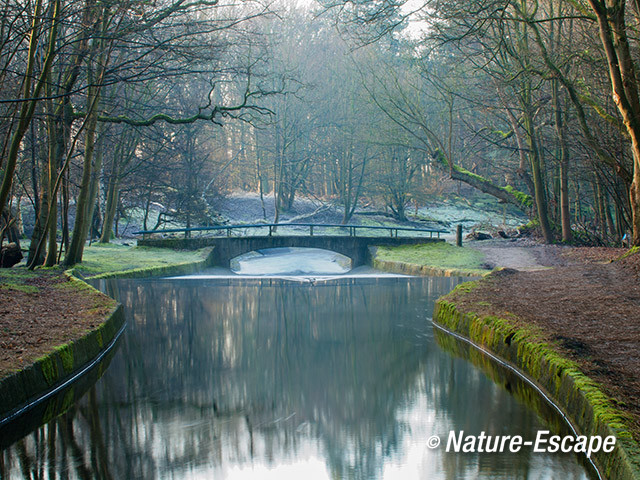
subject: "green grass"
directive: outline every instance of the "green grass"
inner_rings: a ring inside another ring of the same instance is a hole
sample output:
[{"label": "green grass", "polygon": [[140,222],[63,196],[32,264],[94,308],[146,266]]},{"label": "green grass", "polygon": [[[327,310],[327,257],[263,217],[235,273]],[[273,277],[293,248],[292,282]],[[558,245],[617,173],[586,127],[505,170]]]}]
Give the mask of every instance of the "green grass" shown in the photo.
[{"label": "green grass", "polygon": [[476,250],[465,247],[457,247],[445,242],[416,245],[407,245],[395,247],[379,247],[376,256],[379,260],[401,262],[419,265],[423,265],[447,269],[479,270],[481,274],[486,272],[487,270],[483,268],[484,254]]},{"label": "green grass", "polygon": [[26,293],[38,293],[40,289],[36,286],[27,284],[27,280],[39,277],[36,273],[27,270],[23,268],[14,268],[8,269],[0,269],[0,289],[4,289]]},{"label": "green grass", "polygon": [[17,282],[22,283],[28,279],[33,279],[39,276],[36,272],[30,271],[25,268],[19,267],[14,267],[12,268],[0,269],[0,282]]},{"label": "green grass", "polygon": [[181,251],[161,248],[137,247],[113,244],[95,244],[85,248],[82,262],[75,267],[77,271],[86,276],[93,276],[107,273],[146,269],[152,269],[202,261],[206,255],[205,250],[187,251]]},{"label": "green grass", "polygon": [[26,285],[21,283],[4,281],[4,279],[0,285],[0,289],[5,289],[23,292],[26,293],[38,293],[40,289],[36,286],[30,285]]}]

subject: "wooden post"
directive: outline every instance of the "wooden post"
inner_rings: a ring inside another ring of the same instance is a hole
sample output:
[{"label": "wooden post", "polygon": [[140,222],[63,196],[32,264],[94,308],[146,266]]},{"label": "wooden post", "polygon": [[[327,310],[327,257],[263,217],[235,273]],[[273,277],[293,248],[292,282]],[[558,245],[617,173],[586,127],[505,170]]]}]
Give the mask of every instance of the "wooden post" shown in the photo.
[{"label": "wooden post", "polygon": [[458,247],[462,247],[462,225],[460,224],[458,224],[456,228],[456,244]]}]

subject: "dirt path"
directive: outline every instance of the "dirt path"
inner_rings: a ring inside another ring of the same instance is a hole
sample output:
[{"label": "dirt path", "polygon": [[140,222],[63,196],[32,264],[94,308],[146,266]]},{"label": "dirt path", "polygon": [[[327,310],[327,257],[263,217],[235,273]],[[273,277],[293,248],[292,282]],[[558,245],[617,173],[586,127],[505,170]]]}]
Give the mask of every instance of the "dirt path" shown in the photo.
[{"label": "dirt path", "polygon": [[566,266],[569,262],[562,255],[568,247],[553,245],[542,245],[527,239],[494,239],[482,241],[469,241],[465,245],[485,254],[486,267],[492,269],[498,267],[503,267],[526,271],[535,271],[557,266]]},{"label": "dirt path", "polygon": [[22,269],[1,269],[0,274],[0,378],[25,367],[34,362],[37,358],[50,353],[57,347],[84,336],[88,330],[98,327],[115,307],[116,302],[107,296],[89,288],[81,282],[69,280],[60,270],[42,270],[37,273],[32,273]]}]

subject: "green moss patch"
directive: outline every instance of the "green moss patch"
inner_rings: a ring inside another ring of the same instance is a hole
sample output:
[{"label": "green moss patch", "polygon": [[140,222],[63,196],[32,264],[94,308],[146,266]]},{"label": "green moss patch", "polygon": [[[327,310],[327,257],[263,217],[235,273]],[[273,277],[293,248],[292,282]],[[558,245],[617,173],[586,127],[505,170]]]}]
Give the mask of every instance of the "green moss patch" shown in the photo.
[{"label": "green moss patch", "polygon": [[429,267],[436,270],[448,271],[453,274],[472,276],[481,276],[486,274],[490,271],[482,267],[485,257],[483,253],[467,247],[457,247],[445,242],[435,242],[426,244],[412,245],[406,245],[395,247],[378,247],[374,257],[374,266],[384,268],[384,262],[394,262],[423,267]]},{"label": "green moss patch", "polygon": [[109,244],[95,244],[85,248],[82,263],[74,267],[74,271],[85,277],[129,276],[133,274],[139,274],[149,270],[162,272],[162,270],[171,267],[198,264],[205,261],[211,250],[210,247],[192,251],[186,250],[171,250],[163,248],[143,247]]},{"label": "green moss patch", "polygon": [[73,350],[69,344],[58,347],[56,347],[56,351],[57,351],[62,361],[63,368],[66,373],[71,373],[74,368],[74,359]]},{"label": "green moss patch", "polygon": [[540,386],[563,410],[583,435],[617,436],[616,449],[610,454],[601,452],[594,457],[602,472],[610,479],[640,479],[640,449],[632,434],[632,421],[629,415],[618,408],[618,403],[604,393],[601,385],[583,373],[578,363],[564,356],[539,328],[532,327],[519,318],[509,314],[498,316],[479,314],[469,311],[474,306],[463,302],[466,294],[484,282],[492,282],[490,277],[481,281],[464,284],[437,301],[433,317],[434,322],[469,339],[475,344],[489,351],[515,366]]},{"label": "green moss patch", "polygon": [[450,165],[449,162],[441,151],[437,150],[435,153],[435,158],[440,165],[445,169],[451,168],[455,171],[472,179],[479,184],[483,184],[490,185],[495,188],[506,192],[514,197],[522,209],[525,210],[529,208],[533,205],[533,199],[531,196],[519,191],[508,185],[508,186],[503,187],[496,185],[488,179],[463,168],[458,165]]},{"label": "green moss patch", "polygon": [[25,293],[34,293],[34,294],[39,292],[39,288],[36,286],[17,283],[11,282],[7,282],[0,285],[0,288],[4,289],[17,291]]},{"label": "green moss patch", "polygon": [[10,294],[11,291],[33,294],[37,294],[40,290],[37,284],[39,275],[24,268],[19,268],[6,269],[0,269],[0,289]]}]

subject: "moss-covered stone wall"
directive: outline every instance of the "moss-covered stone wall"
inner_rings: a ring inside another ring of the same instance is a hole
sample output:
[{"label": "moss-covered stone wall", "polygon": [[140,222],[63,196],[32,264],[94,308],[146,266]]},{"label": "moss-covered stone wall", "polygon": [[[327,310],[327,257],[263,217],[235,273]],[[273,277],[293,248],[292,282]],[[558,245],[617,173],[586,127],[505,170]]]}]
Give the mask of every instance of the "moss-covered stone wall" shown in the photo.
[{"label": "moss-covered stone wall", "polygon": [[487,274],[491,271],[487,270],[483,271],[476,269],[469,269],[449,268],[426,265],[421,265],[398,261],[383,260],[372,256],[372,267],[386,272],[418,276],[432,276],[455,277],[479,277]]},{"label": "moss-covered stone wall", "polygon": [[[474,313],[462,312],[448,295],[437,300],[433,317],[435,323],[467,338],[476,345],[489,351],[513,365],[541,388],[563,411],[581,434],[589,436],[599,435],[603,437],[614,434],[617,439],[615,450],[611,453],[600,452],[594,455],[594,461],[603,475],[611,480],[640,480],[640,448],[633,438],[628,427],[629,420],[603,392],[597,383],[582,373],[575,362],[565,358],[540,339],[540,335],[532,328],[518,327],[511,320],[495,317],[480,317]],[[473,288],[474,282],[459,285],[458,291]]]},{"label": "moss-covered stone wall", "polygon": [[19,371],[0,380],[0,421],[8,417],[26,405],[45,394],[53,388],[69,379],[94,359],[107,347],[120,331],[124,323],[124,317],[121,305],[116,305],[102,324],[77,340],[56,348],[50,353],[40,358],[28,367]]}]

